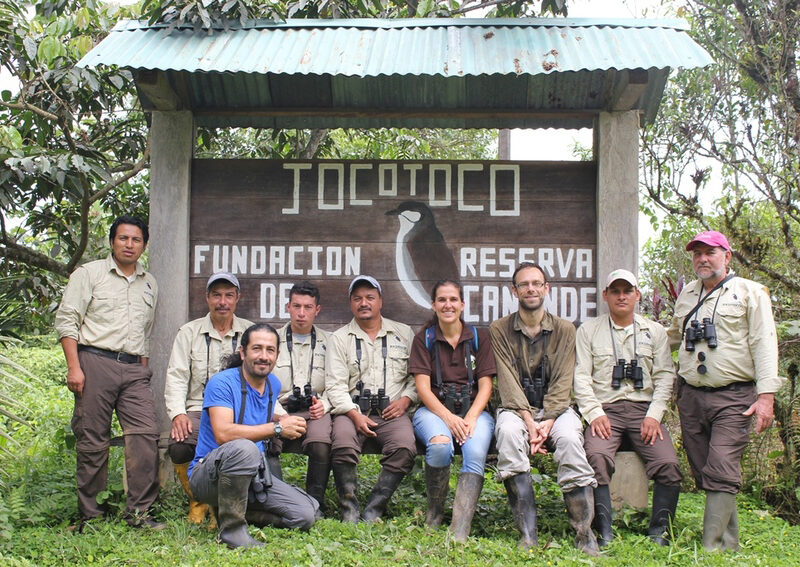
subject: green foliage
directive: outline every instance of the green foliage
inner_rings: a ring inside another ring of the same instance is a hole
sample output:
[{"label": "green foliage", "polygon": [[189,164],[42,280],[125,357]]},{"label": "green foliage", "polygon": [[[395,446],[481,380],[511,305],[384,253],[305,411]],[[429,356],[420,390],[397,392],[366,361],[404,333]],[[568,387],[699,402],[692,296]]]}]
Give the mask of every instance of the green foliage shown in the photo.
[{"label": "green foliage", "polygon": [[135,8],[124,8],[96,0],[80,3],[51,0],[19,3],[0,0],[0,29],[9,29],[0,48],[0,65],[16,79],[19,87],[14,92],[4,91],[0,97],[0,287],[0,307],[13,297],[26,322],[14,330],[21,333],[40,332],[51,323],[51,314],[64,279],[86,254],[95,255],[99,244],[105,240],[102,229],[110,219],[124,212],[147,216],[146,186],[136,176],[146,166],[148,149],[146,123],[135,98],[131,73],[115,68],[81,69],[74,65],[105,34],[118,17],[135,16]]},{"label": "green foliage", "polygon": [[800,295],[800,251],[800,218],[797,214],[800,198],[800,101],[798,97],[796,49],[800,35],[800,16],[793,2],[782,0],[766,2],[729,2],[725,0],[706,0],[680,6],[678,14],[691,20],[693,37],[714,56],[715,66],[674,74],[666,90],[656,122],[642,131],[644,210],[655,220],[655,209],[661,209],[674,218],[667,230],[689,224],[694,228],[715,229],[724,232],[732,243],[736,272],[767,284],[775,300],[778,317],[797,318]]},{"label": "green foliage", "polygon": [[376,18],[453,17],[488,8],[490,17],[518,17],[544,15],[567,15],[567,0],[499,0],[488,2],[469,0],[321,0],[314,1],[302,0],[275,1],[221,0],[143,0],[143,12],[151,23],[159,22],[168,24],[168,30],[189,25],[197,30],[218,27],[227,28],[233,24],[246,25],[250,20],[259,19],[281,21],[290,18]]},{"label": "green foliage", "polygon": [[338,159],[384,159],[391,160],[436,159],[469,159],[480,160],[495,159],[497,151],[497,132],[493,130],[414,130],[393,128],[357,131],[337,130],[331,132],[332,144],[329,152],[322,152],[323,156]]}]

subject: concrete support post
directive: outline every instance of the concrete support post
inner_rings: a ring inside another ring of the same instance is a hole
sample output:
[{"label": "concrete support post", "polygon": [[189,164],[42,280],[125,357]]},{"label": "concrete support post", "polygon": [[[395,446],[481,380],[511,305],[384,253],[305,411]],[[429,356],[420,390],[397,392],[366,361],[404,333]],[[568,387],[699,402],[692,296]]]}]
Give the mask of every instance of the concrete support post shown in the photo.
[{"label": "concrete support post", "polygon": [[638,192],[639,111],[603,112],[594,122],[594,155],[597,166],[597,272],[596,277],[598,293],[597,310],[599,314],[607,312],[607,305],[602,300],[601,294],[608,272],[618,268],[625,268],[638,275],[638,217],[639,209]]},{"label": "concrete support post", "polygon": [[177,329],[188,320],[189,241],[190,185],[195,132],[192,113],[187,111],[173,112],[152,112],[151,129],[150,217],[149,271],[156,277],[159,288],[159,297],[151,343],[150,365],[153,371],[152,386],[156,402],[156,410],[162,437],[160,445],[164,448],[170,425],[163,402],[165,375],[173,340]]}]

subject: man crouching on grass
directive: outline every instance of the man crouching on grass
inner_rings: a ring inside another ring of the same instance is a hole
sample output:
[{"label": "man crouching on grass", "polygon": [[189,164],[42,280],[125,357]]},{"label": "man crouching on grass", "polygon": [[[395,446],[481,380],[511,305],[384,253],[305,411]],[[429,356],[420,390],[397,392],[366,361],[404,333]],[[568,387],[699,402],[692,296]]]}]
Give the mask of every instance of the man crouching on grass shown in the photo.
[{"label": "man crouching on grass", "polygon": [[189,469],[191,491],[197,499],[213,507],[218,523],[218,540],[231,548],[263,546],[248,534],[247,523],[287,528],[309,529],[314,523],[318,507],[318,502],[301,490],[269,475],[269,470],[265,465],[265,441],[274,438],[296,439],[306,432],[306,421],[300,417],[285,414],[278,422],[272,422],[273,412],[280,389],[280,382],[271,372],[277,359],[279,344],[277,331],[268,324],[255,324],[242,334],[241,344],[224,371],[213,376],[206,386],[195,457]]}]

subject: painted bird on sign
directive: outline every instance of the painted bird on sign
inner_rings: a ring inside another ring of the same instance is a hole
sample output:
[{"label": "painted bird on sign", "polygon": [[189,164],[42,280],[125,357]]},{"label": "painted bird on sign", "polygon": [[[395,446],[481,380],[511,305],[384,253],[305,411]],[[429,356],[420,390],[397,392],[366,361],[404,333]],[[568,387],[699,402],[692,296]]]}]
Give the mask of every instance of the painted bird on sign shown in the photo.
[{"label": "painted bird on sign", "polygon": [[431,306],[430,294],[425,288],[442,279],[450,279],[458,281],[458,268],[452,254],[436,224],[433,212],[427,205],[416,201],[405,201],[396,208],[388,211],[384,214],[398,217],[400,224],[395,243],[395,260],[398,278],[408,296],[417,304],[427,309]]}]

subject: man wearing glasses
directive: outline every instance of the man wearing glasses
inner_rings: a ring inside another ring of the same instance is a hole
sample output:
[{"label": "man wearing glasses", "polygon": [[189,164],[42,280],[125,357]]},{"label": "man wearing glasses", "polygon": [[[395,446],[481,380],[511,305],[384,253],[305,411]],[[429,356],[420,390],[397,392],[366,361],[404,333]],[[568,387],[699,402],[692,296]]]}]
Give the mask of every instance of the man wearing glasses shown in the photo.
[{"label": "man wearing glasses", "polygon": [[497,478],[505,483],[514,518],[521,533],[520,546],[526,548],[537,546],[537,511],[530,473],[530,455],[552,451],[558,467],[557,480],[562,489],[571,525],[577,532],[575,547],[594,557],[599,553],[598,544],[591,528],[594,506],[593,492],[596,482],[583,447],[583,436],[580,418],[570,405],[575,362],[575,330],[573,324],[547,312],[543,301],[550,291],[545,272],[537,264],[526,262],[517,267],[512,277],[512,292],[519,302],[518,311],[495,321],[489,329],[497,365],[497,382],[500,400],[495,430],[498,455]]}]

